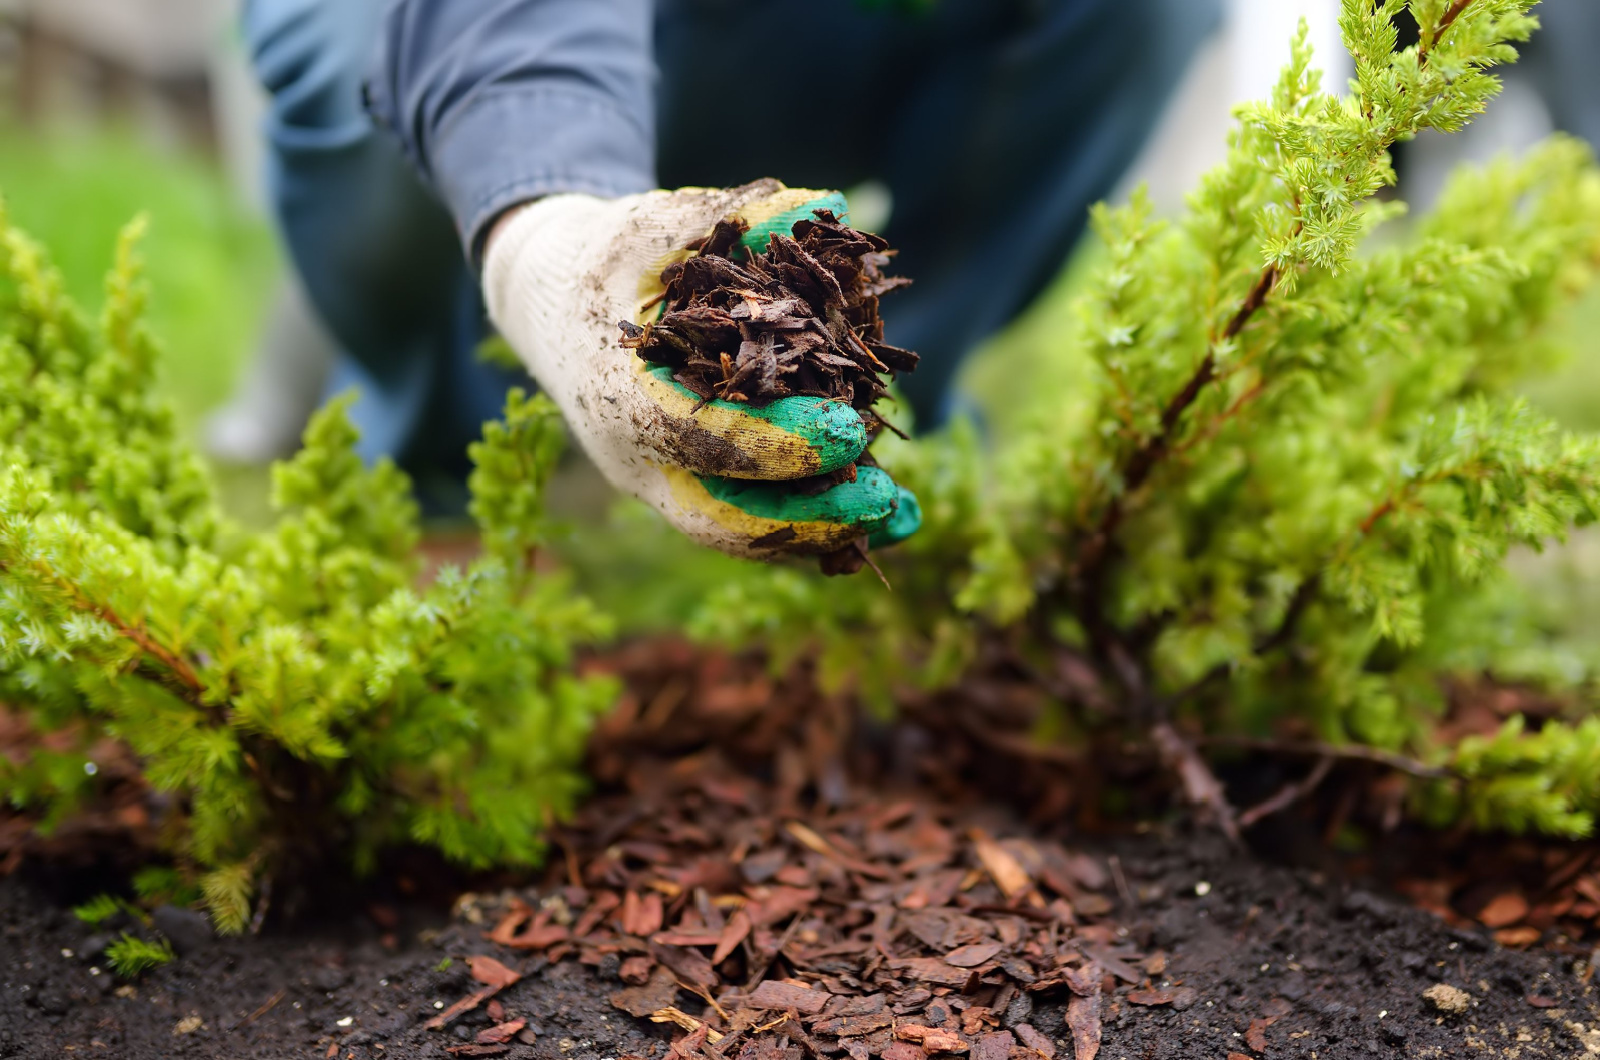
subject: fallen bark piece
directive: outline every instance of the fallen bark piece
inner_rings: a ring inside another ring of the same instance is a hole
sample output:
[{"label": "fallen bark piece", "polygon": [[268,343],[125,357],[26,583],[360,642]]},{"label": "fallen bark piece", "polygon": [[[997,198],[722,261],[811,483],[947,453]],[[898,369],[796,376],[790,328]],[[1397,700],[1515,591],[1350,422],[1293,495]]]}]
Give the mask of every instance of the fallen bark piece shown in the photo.
[{"label": "fallen bark piece", "polygon": [[501,945],[509,945],[517,930],[521,925],[530,919],[532,912],[525,904],[519,903],[517,907],[510,911],[496,926],[492,931],[485,933],[484,937],[489,940]]},{"label": "fallen bark piece", "polygon": [[892,1025],[894,1018],[888,1012],[871,1015],[845,1016],[819,1021],[812,1029],[819,1034],[825,1034],[843,1038],[848,1037],[862,1037],[874,1031]]},{"label": "fallen bark piece", "polygon": [[798,986],[773,980],[765,980],[745,999],[744,1004],[751,1008],[785,1010],[792,1009],[803,1016],[819,1014],[832,995],[826,991]]},{"label": "fallen bark piece", "polygon": [[751,919],[745,910],[739,909],[730,916],[721,933],[711,960],[713,966],[721,964],[749,935],[752,929]]},{"label": "fallen bark piece", "polygon": [[622,960],[619,970],[619,979],[633,986],[641,986],[648,982],[655,963],[653,958],[642,955],[633,955]]},{"label": "fallen bark piece", "polygon": [[1174,999],[1174,992],[1167,990],[1136,990],[1127,994],[1126,999],[1130,1004],[1142,1006],[1162,1006],[1171,1004]]},{"label": "fallen bark piece", "polygon": [[525,1027],[527,1022],[524,1018],[500,1023],[477,1033],[476,1040],[479,1044],[500,1044],[507,1043]]},{"label": "fallen bark piece", "polygon": [[469,1043],[460,1045],[446,1047],[446,1052],[454,1056],[469,1057],[489,1057],[506,1055],[512,1047],[508,1044],[481,1044]]},{"label": "fallen bark piece", "polygon": [[1047,1060],[1054,1060],[1057,1051],[1055,1042],[1034,1027],[1030,1024],[1024,1023],[1013,1028],[1016,1037],[1021,1040],[1022,1044],[1040,1054]]},{"label": "fallen bark piece", "polygon": [[672,1023],[694,1033],[703,1033],[706,1038],[713,1043],[721,1041],[724,1036],[713,1029],[707,1024],[672,1006],[669,1006],[649,1014],[648,1018],[655,1023]]},{"label": "fallen bark piece", "polygon": [[1032,885],[1031,878],[1018,860],[1002,846],[982,833],[974,831],[973,836],[976,852],[981,863],[1004,895],[1009,899],[1013,899],[1028,891]]},{"label": "fallen bark piece", "polygon": [[462,1013],[474,1009],[499,991],[499,987],[487,987],[457,1001],[426,1022],[424,1026],[431,1030],[441,1029]]},{"label": "fallen bark piece", "polygon": [[790,395],[838,399],[865,410],[887,393],[887,378],[916,368],[917,354],[884,344],[879,297],[910,282],[883,274],[893,252],[882,238],[844,226],[831,211],[820,209],[793,225],[791,235],[773,234],[764,249],[750,253],[740,242],[749,225],[737,219],[720,221],[706,238],[690,248],[696,255],[668,266],[659,276],[665,287],[660,317],[641,326],[622,320],[622,347],[634,349],[645,362],[672,368],[673,378],[707,402],[715,398],[760,407]]},{"label": "fallen bark piece", "polygon": [[950,951],[943,958],[945,962],[959,968],[975,968],[994,958],[1004,947],[998,942],[990,942],[962,946]]},{"label": "fallen bark piece", "polygon": [[1002,1030],[979,1036],[973,1046],[971,1052],[972,1060],[1009,1060],[1012,1051],[1016,1044],[1016,1038],[1008,1031]]},{"label": "fallen bark piece", "polygon": [[924,958],[920,957],[891,962],[891,966],[908,977],[923,983],[963,987],[978,974],[972,970],[952,966],[940,958]]},{"label": "fallen bark piece", "polygon": [[695,987],[708,988],[717,984],[718,978],[709,960],[696,950],[679,946],[652,943],[651,954],[658,961],[672,971],[678,978]]},{"label": "fallen bark piece", "polygon": [[892,1041],[884,1047],[881,1054],[882,1060],[926,1060],[927,1052],[919,1046],[905,1041]]},{"label": "fallen bark piece", "polygon": [[613,1006],[636,1017],[647,1017],[652,1013],[671,1006],[676,1000],[680,988],[673,974],[665,968],[656,966],[646,984],[620,990],[612,994],[609,1000]]},{"label": "fallen bark piece", "polygon": [[1479,913],[1477,918],[1483,925],[1492,929],[1506,928],[1521,921],[1529,914],[1530,906],[1526,899],[1519,893],[1512,891],[1495,896]]},{"label": "fallen bark piece", "polygon": [[469,964],[473,978],[497,991],[514,984],[522,978],[521,973],[514,971],[494,958],[482,955],[475,955],[469,958]]},{"label": "fallen bark piece", "polygon": [[1065,1018],[1072,1035],[1075,1060],[1094,1060],[1098,1053],[1102,1040],[1101,1009],[1101,995],[1096,993],[1088,996],[1073,995],[1069,1000]]},{"label": "fallen bark piece", "polygon": [[927,1053],[967,1053],[971,1047],[955,1033],[943,1029],[929,1028],[927,1032],[922,1038],[920,1044]]},{"label": "fallen bark piece", "polygon": [[1265,1036],[1266,1029],[1275,1021],[1271,1019],[1255,1018],[1250,1023],[1245,1033],[1246,1044],[1254,1051],[1258,1053],[1265,1053],[1268,1047],[1268,1043]]},{"label": "fallen bark piece", "polygon": [[525,931],[501,943],[509,948],[533,950],[546,949],[560,942],[568,941],[571,936],[569,929],[559,924],[547,924],[539,926],[531,926]]}]

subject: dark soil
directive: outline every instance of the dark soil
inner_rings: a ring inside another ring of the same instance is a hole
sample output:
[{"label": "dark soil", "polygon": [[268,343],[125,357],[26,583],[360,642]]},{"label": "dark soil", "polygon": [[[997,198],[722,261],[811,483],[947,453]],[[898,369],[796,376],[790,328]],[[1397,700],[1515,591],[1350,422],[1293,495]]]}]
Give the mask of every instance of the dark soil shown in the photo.
[{"label": "dark soil", "polygon": [[[1548,928],[1543,941],[1570,951],[1510,949],[1448,907],[1455,924],[1339,873],[1311,807],[1255,831],[1255,856],[1172,813],[1133,833],[1071,824],[1024,774],[1041,772],[959,739],[927,715],[873,728],[799,677],[775,681],[759,666],[652,645],[612,662],[629,678],[630,694],[594,740],[590,768],[600,790],[558,838],[542,882],[461,896],[453,911],[395,899],[411,876],[391,871],[355,900],[326,898],[319,920],[269,928],[261,938],[215,940],[196,918],[168,908],[155,913],[181,957],[129,984],[114,979],[99,951],[106,944],[65,910],[99,882],[32,859],[0,885],[0,1056],[215,1057],[543,1057],[576,1060],[1088,1060],[1096,1028],[1105,1060],[1506,1056],[1527,1059],[1600,1055],[1600,1008],[1582,946]],[[1497,871],[1515,845],[1484,839],[1477,851],[1485,870],[1451,894],[1504,897],[1516,878]],[[1524,905],[1543,909],[1549,900],[1523,884]],[[1317,870],[1278,863],[1288,850]]]},{"label": "dark soil", "polygon": [[[1113,845],[1135,903],[1116,911],[1134,943],[1167,953],[1167,969],[1151,986],[1193,990],[1172,1004],[1142,1007],[1127,1002],[1134,985],[1120,982],[1105,1004],[1103,1057],[1113,1060],[1223,1060],[1231,1051],[1244,1056],[1342,1058],[1483,1056],[1573,1058],[1600,1053],[1600,1010],[1593,987],[1574,978],[1571,959],[1500,949],[1479,932],[1451,930],[1429,914],[1311,873],[1290,871],[1238,856],[1210,837],[1151,835]],[[59,1058],[66,1051],[136,1060],[165,1057],[294,1057],[337,1057],[443,1057],[493,1022],[480,1006],[448,1032],[426,1031],[420,1023],[477,987],[461,958],[476,952],[495,954],[525,977],[497,997],[507,1018],[526,1018],[534,1044],[514,1044],[504,1056],[599,1060],[627,1055],[664,1056],[679,1029],[632,1018],[607,1001],[621,986],[613,969],[509,957],[470,924],[404,938],[399,953],[385,950],[371,921],[350,923],[346,934],[217,940],[127,988],[82,955],[87,933],[41,892],[13,879],[0,883],[0,1056]],[[1036,1001],[1028,1020],[1051,1039],[1063,1060],[1073,1055],[1059,999]],[[1472,998],[1465,1014],[1445,1016],[1421,995],[1438,982],[1460,987]],[[1267,1051],[1256,1054],[1247,1039],[1252,1023],[1285,1012],[1262,1031]],[[700,1013],[705,1002],[681,993],[678,1008]]]}]

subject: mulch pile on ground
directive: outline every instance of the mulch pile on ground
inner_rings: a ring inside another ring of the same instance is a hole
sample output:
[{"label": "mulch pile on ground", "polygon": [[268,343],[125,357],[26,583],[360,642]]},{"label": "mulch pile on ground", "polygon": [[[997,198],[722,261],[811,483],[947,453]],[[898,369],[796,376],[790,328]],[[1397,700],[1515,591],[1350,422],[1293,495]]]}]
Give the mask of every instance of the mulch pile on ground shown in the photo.
[{"label": "mulch pile on ground", "polygon": [[[1346,883],[1334,869],[1288,868],[1253,859],[1175,816],[1131,836],[1070,825],[1074,770],[1005,752],[1027,711],[997,683],[880,724],[820,691],[805,668],[775,677],[761,660],[699,652],[673,641],[629,644],[594,664],[619,673],[630,691],[591,743],[597,798],[555,835],[544,880],[486,879],[445,924],[403,896],[420,894],[440,873],[417,863],[389,865],[366,884],[388,895],[327,909],[338,874],[318,879],[304,898],[325,921],[238,939],[186,938],[176,962],[124,984],[105,970],[102,938],[58,908],[106,886],[104,880],[38,876],[46,850],[31,847],[19,877],[0,880],[0,1056],[108,1055],[133,1060],[198,1057],[427,1060],[490,1055],[515,1060],[937,1060],[1152,1057],[1179,1060],[1487,1055],[1553,1060],[1600,1050],[1600,1001],[1586,960],[1495,947],[1483,927],[1449,929],[1436,918]],[[1478,839],[1479,888],[1500,888],[1503,843]],[[280,882],[275,910],[289,909],[292,889]],[[1525,888],[1533,918],[1549,899]],[[984,744],[963,735],[978,724],[989,733]],[[1557,889],[1595,872],[1588,862]]]},{"label": "mulch pile on ground", "polygon": [[786,396],[812,396],[842,400],[863,411],[886,394],[886,377],[916,368],[917,354],[884,343],[879,297],[911,281],[883,274],[893,252],[883,238],[848,227],[827,210],[816,210],[814,220],[802,219],[793,225],[793,237],[775,233],[762,253],[748,253],[739,242],[749,226],[738,220],[722,220],[705,239],[690,247],[699,253],[667,267],[660,278],[666,286],[662,316],[643,327],[622,321],[622,346],[635,349],[646,362],[672,367],[674,378],[706,401],[717,399],[763,406]]},{"label": "mulch pile on ground", "polygon": [[[1163,958],[1138,951],[1104,920],[1113,908],[1108,864],[1046,840],[988,834],[973,809],[921,799],[896,800],[839,779],[832,791],[793,784],[761,785],[733,770],[712,767],[639,776],[635,791],[591,802],[563,835],[562,884],[538,905],[511,898],[485,937],[507,948],[614,969],[627,986],[610,995],[611,1004],[634,1016],[675,1024],[687,1032],[673,1048],[677,1053],[758,1060],[846,1055],[856,1060],[920,1060],[934,1053],[960,1053],[982,1060],[1055,1056],[1056,1044],[1027,1021],[1036,996],[1065,998],[1078,1058],[1093,1057],[1100,1038],[1100,996],[1118,978],[1137,984],[1160,975]],[[1194,991],[1147,989],[1133,1003],[1182,1004]],[[676,1006],[680,988],[704,1000],[693,1013]]]}]

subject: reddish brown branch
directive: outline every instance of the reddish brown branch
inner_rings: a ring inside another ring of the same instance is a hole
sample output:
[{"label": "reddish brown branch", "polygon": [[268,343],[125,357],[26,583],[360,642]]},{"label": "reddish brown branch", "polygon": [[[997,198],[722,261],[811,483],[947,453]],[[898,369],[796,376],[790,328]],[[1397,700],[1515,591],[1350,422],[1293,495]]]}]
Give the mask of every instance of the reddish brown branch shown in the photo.
[{"label": "reddish brown branch", "polygon": [[1217,826],[1234,843],[1240,842],[1239,822],[1222,785],[1194,745],[1180,734],[1170,722],[1163,720],[1151,727],[1150,734],[1164,766],[1178,775],[1188,801],[1197,809],[1210,815]]},{"label": "reddish brown branch", "polygon": [[[204,692],[204,684],[186,659],[158,642],[143,628],[129,624],[109,606],[92,601],[74,584],[61,577],[46,564],[35,562],[33,566],[37,575],[69,596],[74,609],[98,618],[115,628],[119,634],[134,644],[146,655],[154,659],[192,695],[197,698]],[[4,564],[0,564],[0,574],[7,569]]]},{"label": "reddish brown branch", "polygon": [[1452,775],[1447,769],[1430,766],[1416,759],[1392,752],[1356,744],[1338,745],[1312,740],[1295,741],[1220,734],[1202,737],[1201,745],[1227,747],[1265,752],[1271,754],[1312,756],[1373,763],[1422,779],[1445,779]]},{"label": "reddish brown branch", "polygon": [[1261,820],[1286,809],[1310,794],[1318,787],[1331,771],[1336,759],[1330,756],[1323,756],[1304,779],[1285,785],[1272,796],[1240,814],[1238,824],[1241,829],[1248,829]]},{"label": "reddish brown branch", "polygon": [[1474,0],[1455,0],[1442,17],[1434,33],[1429,41],[1419,45],[1418,56],[1420,62],[1425,60],[1432,48],[1437,45],[1454,23]]},{"label": "reddish brown branch", "polygon": [[[1184,385],[1168,402],[1162,411],[1157,431],[1137,448],[1129,458],[1123,472],[1121,489],[1110,501],[1094,529],[1079,550],[1076,566],[1082,580],[1091,585],[1098,584],[1094,572],[1103,562],[1124,513],[1124,498],[1139,490],[1170,449],[1181,419],[1206,387],[1218,377],[1214,343]],[[1261,308],[1276,285],[1279,275],[1276,265],[1268,265],[1260,274],[1221,333],[1218,341],[1229,341],[1236,337]]]}]

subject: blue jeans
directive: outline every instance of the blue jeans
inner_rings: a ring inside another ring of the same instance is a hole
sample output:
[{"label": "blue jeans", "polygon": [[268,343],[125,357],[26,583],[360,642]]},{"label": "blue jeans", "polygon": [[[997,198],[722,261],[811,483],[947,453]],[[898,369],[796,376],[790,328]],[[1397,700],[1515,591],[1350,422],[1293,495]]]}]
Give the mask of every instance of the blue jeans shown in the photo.
[{"label": "blue jeans", "polygon": [[[1019,312],[1057,272],[1085,227],[1088,206],[1108,193],[1142,145],[1195,48],[1218,21],[1217,0],[939,0],[922,17],[868,9],[860,0],[659,0],[656,28],[659,184],[728,186],[770,174],[794,185],[836,189],[874,178],[888,184],[895,206],[885,235],[900,250],[896,269],[915,283],[887,303],[888,340],[923,354],[921,367],[902,382],[920,426],[936,425],[946,412],[946,394],[962,357]],[[361,85],[386,0],[248,0],[244,28],[258,72],[273,99],[269,123],[273,193],[283,237],[314,303],[347,354],[332,386],[360,383],[364,394],[356,412],[366,455],[391,454],[414,473],[459,475],[466,445],[497,412],[511,375],[475,361],[472,352],[487,332],[480,298],[448,216],[361,107]],[[800,66],[816,54],[815,76],[759,75],[762,65],[784,52]],[[824,27],[828,46],[823,52],[797,26]]]}]

